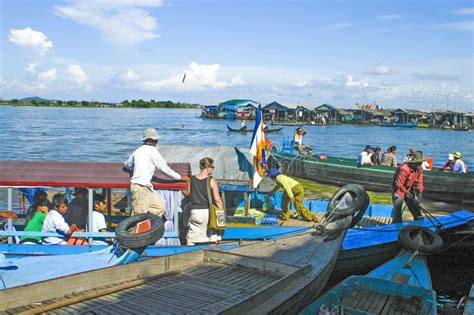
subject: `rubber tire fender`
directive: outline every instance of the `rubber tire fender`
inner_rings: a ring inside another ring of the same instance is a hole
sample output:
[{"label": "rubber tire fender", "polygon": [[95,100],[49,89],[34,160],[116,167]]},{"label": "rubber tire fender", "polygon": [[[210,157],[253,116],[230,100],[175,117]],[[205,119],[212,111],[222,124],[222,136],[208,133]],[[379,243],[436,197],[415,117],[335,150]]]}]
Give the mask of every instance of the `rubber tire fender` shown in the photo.
[{"label": "rubber tire fender", "polygon": [[[416,251],[417,250],[421,253],[430,253],[435,251],[442,247],[443,243],[442,238],[438,234],[427,228],[421,226],[415,225],[405,225],[400,231],[398,236],[398,240],[402,247]],[[425,233],[428,238],[431,242],[429,244],[419,245],[413,242],[412,236],[418,232]]]},{"label": "rubber tire fender", "polygon": [[[349,215],[352,215],[358,211],[359,211],[351,223],[351,227],[356,225],[358,221],[362,218],[369,204],[370,200],[369,196],[365,190],[361,185],[355,184],[348,184],[338,189],[331,198],[328,204],[327,209],[328,214],[330,214],[338,218],[345,217]],[[335,208],[340,200],[346,193],[350,193],[354,197],[354,201],[355,202],[344,208]]]},{"label": "rubber tire fender", "polygon": [[[142,213],[127,218],[120,222],[116,229],[117,240],[121,246],[131,249],[135,249],[144,248],[151,244],[153,244],[161,238],[162,238],[165,229],[163,220],[159,216],[149,213]],[[151,228],[149,231],[138,233],[130,233],[129,228],[134,227],[137,223],[149,219],[150,219],[151,223]]]}]

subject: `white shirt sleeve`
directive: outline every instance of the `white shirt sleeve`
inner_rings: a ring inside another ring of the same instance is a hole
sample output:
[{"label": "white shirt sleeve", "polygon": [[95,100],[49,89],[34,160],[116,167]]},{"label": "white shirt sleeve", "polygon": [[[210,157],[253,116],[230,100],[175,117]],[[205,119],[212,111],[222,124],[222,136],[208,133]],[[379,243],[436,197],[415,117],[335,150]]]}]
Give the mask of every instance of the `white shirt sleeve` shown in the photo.
[{"label": "white shirt sleeve", "polygon": [[56,231],[60,233],[66,234],[70,227],[69,226],[66,222],[64,218],[61,214],[58,213],[54,215],[53,220],[53,224]]},{"label": "white shirt sleeve", "polygon": [[124,167],[128,169],[129,170],[133,170],[134,164],[134,153],[133,155],[132,153],[128,159],[124,161]]},{"label": "white shirt sleeve", "polygon": [[164,159],[158,151],[159,150],[154,150],[154,152],[152,155],[152,160],[155,166],[156,167],[163,172],[169,176],[177,180],[181,180],[181,175],[176,172],[170,168]]}]

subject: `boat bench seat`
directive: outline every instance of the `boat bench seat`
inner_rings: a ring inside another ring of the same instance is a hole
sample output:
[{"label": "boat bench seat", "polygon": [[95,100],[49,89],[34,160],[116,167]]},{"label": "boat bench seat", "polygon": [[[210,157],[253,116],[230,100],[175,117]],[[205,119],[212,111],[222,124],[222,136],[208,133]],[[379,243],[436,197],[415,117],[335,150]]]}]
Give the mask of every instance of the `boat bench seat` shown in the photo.
[{"label": "boat bench seat", "polygon": [[383,315],[388,314],[418,314],[421,308],[419,301],[412,299],[405,299],[400,296],[394,296],[370,290],[359,290],[350,296],[343,299],[341,304],[344,308],[344,314],[360,314],[360,312],[364,312]]}]

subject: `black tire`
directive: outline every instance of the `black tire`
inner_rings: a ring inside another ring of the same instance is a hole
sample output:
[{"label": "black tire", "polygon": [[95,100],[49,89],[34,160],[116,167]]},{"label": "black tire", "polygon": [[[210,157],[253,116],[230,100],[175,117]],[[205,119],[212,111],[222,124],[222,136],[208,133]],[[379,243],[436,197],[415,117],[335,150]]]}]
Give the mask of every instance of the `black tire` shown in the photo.
[{"label": "black tire", "polygon": [[[359,185],[355,184],[349,184],[344,186],[337,190],[330,200],[327,207],[327,212],[336,218],[340,218],[355,214],[358,211],[357,215],[353,219],[351,223],[351,227],[355,226],[364,214],[369,204],[370,199],[367,193],[363,187]],[[342,208],[337,206],[339,202],[346,193],[350,193],[354,200],[351,204],[346,207]]]},{"label": "black tire", "polygon": [[[163,220],[158,216],[153,214],[147,213],[140,214],[134,215],[120,222],[116,229],[117,240],[121,246],[131,249],[135,249],[144,248],[151,244],[153,244],[160,239],[163,235],[165,230]],[[150,230],[142,233],[132,233],[128,230],[134,226],[138,223],[150,218],[152,226]]]},{"label": "black tire", "polygon": [[[427,228],[415,225],[405,225],[401,230],[398,236],[398,240],[402,247],[413,250],[417,250],[421,253],[430,253],[435,251],[439,249],[443,245],[443,241],[441,237],[436,233]],[[414,241],[415,236],[419,233],[424,233],[422,246]]]}]

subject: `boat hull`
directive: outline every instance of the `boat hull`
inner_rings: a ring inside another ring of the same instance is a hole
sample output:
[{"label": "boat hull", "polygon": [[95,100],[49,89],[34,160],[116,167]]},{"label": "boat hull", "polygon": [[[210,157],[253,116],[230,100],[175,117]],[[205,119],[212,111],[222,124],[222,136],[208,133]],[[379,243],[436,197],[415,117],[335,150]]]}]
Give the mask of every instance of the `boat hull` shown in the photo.
[{"label": "boat hull", "polygon": [[[331,157],[326,160],[320,160],[315,157],[311,158],[299,157],[287,154],[276,153],[275,155],[279,161],[285,173],[292,176],[303,178],[326,184],[341,186],[348,184],[358,184],[363,186],[366,190],[380,192],[391,192],[391,183],[396,168],[382,166],[364,167],[357,167],[356,160],[343,158]],[[424,188],[423,197],[430,200],[461,204],[474,205],[474,173],[456,174],[438,171],[424,171]]]},{"label": "boat hull", "polygon": [[[228,131],[233,132],[242,132],[240,133],[253,132],[254,130],[255,129],[250,129],[242,130],[239,128],[233,128],[228,125],[227,126]],[[266,128],[268,129],[264,132],[266,133],[277,132],[281,131],[284,127],[281,127],[277,128]]]}]

